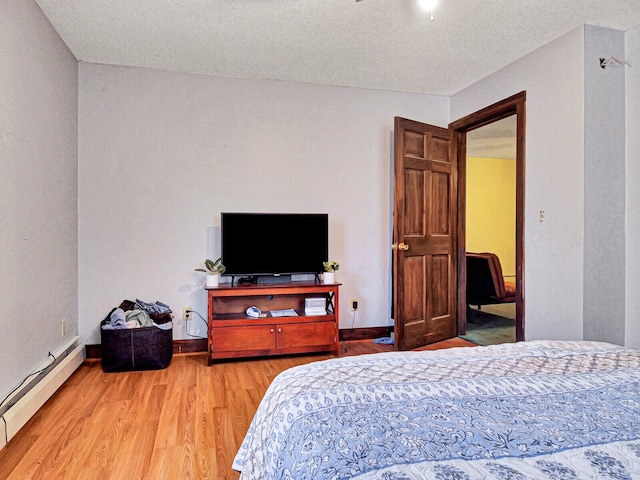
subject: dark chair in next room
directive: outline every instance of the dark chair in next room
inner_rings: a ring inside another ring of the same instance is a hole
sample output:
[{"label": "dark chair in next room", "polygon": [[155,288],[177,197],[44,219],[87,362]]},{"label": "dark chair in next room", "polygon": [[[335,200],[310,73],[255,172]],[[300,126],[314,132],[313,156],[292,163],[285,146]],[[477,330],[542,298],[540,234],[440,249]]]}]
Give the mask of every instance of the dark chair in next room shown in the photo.
[{"label": "dark chair in next room", "polygon": [[516,289],[515,282],[505,281],[503,276],[499,258],[494,253],[476,253],[466,252],[467,279],[466,287],[467,305],[467,318],[470,319],[469,305],[475,305],[480,309],[482,305],[487,305],[509,303],[514,303],[516,299]]}]

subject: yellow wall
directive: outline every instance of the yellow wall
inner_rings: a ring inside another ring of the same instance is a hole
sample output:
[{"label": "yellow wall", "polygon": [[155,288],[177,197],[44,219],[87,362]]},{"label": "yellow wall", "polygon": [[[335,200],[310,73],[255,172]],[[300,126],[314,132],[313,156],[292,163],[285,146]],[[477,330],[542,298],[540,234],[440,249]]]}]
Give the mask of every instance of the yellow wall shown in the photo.
[{"label": "yellow wall", "polygon": [[498,255],[505,276],[515,276],[515,231],[516,161],[508,159],[496,159],[468,157],[467,162],[466,237],[466,250],[470,252],[491,252]]}]

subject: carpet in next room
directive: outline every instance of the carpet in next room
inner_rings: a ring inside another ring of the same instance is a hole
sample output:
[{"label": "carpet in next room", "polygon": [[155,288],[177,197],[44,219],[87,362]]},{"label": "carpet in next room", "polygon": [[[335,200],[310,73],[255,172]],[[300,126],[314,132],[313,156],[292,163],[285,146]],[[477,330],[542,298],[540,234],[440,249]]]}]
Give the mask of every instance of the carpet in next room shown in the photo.
[{"label": "carpet in next room", "polygon": [[515,320],[515,304],[501,304],[499,305],[488,305],[482,306],[482,311],[472,306],[471,311],[471,317],[467,323],[467,330],[466,334],[460,337],[480,345],[491,345],[505,343],[513,343],[516,341]]}]

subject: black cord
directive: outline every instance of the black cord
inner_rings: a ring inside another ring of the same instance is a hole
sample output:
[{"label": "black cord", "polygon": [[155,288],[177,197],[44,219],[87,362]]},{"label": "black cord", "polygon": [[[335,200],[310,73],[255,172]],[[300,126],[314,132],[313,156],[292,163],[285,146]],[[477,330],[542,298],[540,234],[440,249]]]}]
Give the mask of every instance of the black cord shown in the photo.
[{"label": "black cord", "polygon": [[202,316],[199,312],[195,311],[192,310],[192,312],[197,314],[203,321],[206,326],[208,327],[208,323],[206,319],[203,317]]},{"label": "black cord", "polygon": [[45,367],[37,371],[31,373],[24,378],[21,383],[5,396],[5,397],[0,403],[1,408],[10,396],[14,393],[31,377],[45,371],[55,364],[56,360],[57,360],[55,356],[50,352],[48,352],[48,356],[53,357],[53,362]]},{"label": "black cord", "polygon": [[[188,324],[185,325],[185,330],[188,335],[194,338],[201,339],[205,339],[208,337],[205,337],[194,335],[190,333],[188,328]],[[208,325],[206,321],[202,315],[198,312],[194,310],[188,310],[187,313],[196,313],[203,321],[208,328]]]},{"label": "black cord", "polygon": [[[354,328],[356,315],[357,314],[357,310],[353,310],[352,321],[351,330],[355,329]],[[343,350],[343,353],[347,353],[348,351],[348,346],[349,348],[351,344],[351,340],[348,340],[346,345]]]}]

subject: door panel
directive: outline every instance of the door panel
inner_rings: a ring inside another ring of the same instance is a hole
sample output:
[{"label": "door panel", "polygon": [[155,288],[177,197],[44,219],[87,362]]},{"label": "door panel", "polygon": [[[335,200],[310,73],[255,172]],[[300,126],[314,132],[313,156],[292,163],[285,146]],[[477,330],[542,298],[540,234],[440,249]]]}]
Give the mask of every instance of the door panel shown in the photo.
[{"label": "door panel", "polygon": [[394,309],[396,348],[400,350],[410,349],[456,336],[456,218],[456,165],[451,132],[446,129],[396,117],[395,121],[394,188],[394,245],[398,245],[394,252]]},{"label": "door panel", "polygon": [[446,236],[450,234],[449,201],[449,175],[447,174],[433,172],[431,176],[432,184],[430,199],[430,209],[429,213],[430,227],[430,231],[432,235],[441,235]]},{"label": "door panel", "polygon": [[431,259],[431,276],[433,281],[430,285],[430,295],[432,302],[432,314],[434,319],[438,318],[442,318],[450,315],[449,306],[447,302],[447,294],[450,287],[449,284],[449,259],[448,255],[433,255]]},{"label": "door panel", "polygon": [[[413,325],[421,324],[426,315],[426,286],[422,280],[426,269],[424,264],[425,260],[424,257],[417,256],[406,258],[404,266],[404,300],[405,328],[409,328]],[[423,335],[424,331],[419,333]]]},{"label": "door panel", "polygon": [[[416,237],[424,236],[426,232],[425,219],[424,213],[420,205],[411,202],[405,205],[405,210],[404,229],[405,235]],[[416,170],[407,168],[405,171],[405,181],[406,189],[413,192],[414,196],[420,198],[425,197],[425,181],[424,172],[420,170]]]}]

